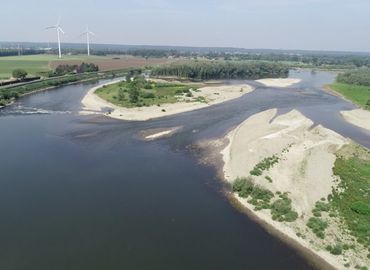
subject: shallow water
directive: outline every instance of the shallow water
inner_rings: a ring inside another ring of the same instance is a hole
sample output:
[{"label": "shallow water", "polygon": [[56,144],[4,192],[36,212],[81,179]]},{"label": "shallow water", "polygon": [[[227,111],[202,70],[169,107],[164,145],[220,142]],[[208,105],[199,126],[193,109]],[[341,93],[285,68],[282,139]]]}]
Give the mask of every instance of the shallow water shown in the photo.
[{"label": "shallow water", "polygon": [[[81,100],[92,84],[69,86],[24,97],[15,104],[0,111],[0,217],[0,269],[223,269],[311,269],[310,265],[291,248],[270,235],[248,217],[234,209],[224,196],[214,168],[206,167],[199,164],[189,146],[199,140],[223,136],[228,130],[256,112],[277,107],[281,113],[296,108],[315,121],[357,141],[370,148],[370,134],[345,122],[340,118],[338,111],[344,109],[353,109],[352,105],[320,90],[320,86],[333,80],[335,75],[323,72],[315,73],[302,72],[291,72],[292,77],[301,77],[304,81],[290,89],[274,89],[261,87],[239,99],[196,111],[145,122],[129,122],[113,120],[100,116],[82,116],[78,114]],[[141,141],[138,136],[141,130],[162,127],[170,127],[182,125],[182,130],[172,137],[150,142]]]}]

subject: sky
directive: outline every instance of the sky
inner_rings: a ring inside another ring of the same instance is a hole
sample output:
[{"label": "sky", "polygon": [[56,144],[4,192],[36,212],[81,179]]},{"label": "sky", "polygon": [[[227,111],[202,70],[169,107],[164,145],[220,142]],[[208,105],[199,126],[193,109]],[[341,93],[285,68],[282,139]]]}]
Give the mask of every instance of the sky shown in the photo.
[{"label": "sky", "polygon": [[110,44],[198,46],[205,47],[229,47],[275,49],[329,50],[344,51],[370,51],[370,0],[135,0],[13,0],[2,3],[0,10],[0,41],[9,41],[56,42],[56,32],[51,30],[45,31],[45,27],[55,24],[60,16],[62,29],[67,33],[62,38],[63,42],[81,43],[85,40],[80,36],[87,24],[96,35],[91,42]]}]

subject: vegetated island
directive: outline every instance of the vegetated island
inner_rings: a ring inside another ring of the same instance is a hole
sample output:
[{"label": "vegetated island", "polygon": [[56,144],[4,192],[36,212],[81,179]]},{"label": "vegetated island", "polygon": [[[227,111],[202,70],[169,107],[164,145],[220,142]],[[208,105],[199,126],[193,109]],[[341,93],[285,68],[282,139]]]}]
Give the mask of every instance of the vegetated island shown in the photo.
[{"label": "vegetated island", "polygon": [[[286,78],[289,72],[288,67],[280,64],[260,62],[230,62],[230,63],[214,61],[195,62],[193,61],[157,66],[151,70],[152,76],[158,76],[150,80],[141,76],[127,77],[129,79],[100,87],[94,88],[89,91],[82,101],[83,107],[82,113],[104,113],[108,116],[119,119],[128,120],[136,120],[141,121],[199,109],[240,97],[241,96],[254,90],[252,87],[246,84],[231,85],[225,85],[219,82],[216,84],[204,82],[204,80],[227,79],[250,79],[275,77]],[[288,84],[295,82],[290,79],[284,79],[288,80]],[[162,79],[157,79],[160,75]]]},{"label": "vegetated island", "polygon": [[360,69],[352,70],[338,75],[335,83],[328,86],[328,89],[355,103],[355,104],[361,108],[355,110],[349,111],[342,111],[341,114],[345,120],[355,125],[370,131],[370,68],[362,68]]},{"label": "vegetated island", "polygon": [[223,172],[225,178],[232,186],[232,193],[239,203],[254,213],[260,220],[279,231],[282,235],[291,239],[313,252],[337,269],[366,269],[370,262],[370,240],[369,236],[370,226],[370,152],[338,134],[321,126],[314,126],[312,121],[296,110],[277,116],[277,109],[272,109],[251,116],[227,135],[228,144],[221,152],[224,162]]}]

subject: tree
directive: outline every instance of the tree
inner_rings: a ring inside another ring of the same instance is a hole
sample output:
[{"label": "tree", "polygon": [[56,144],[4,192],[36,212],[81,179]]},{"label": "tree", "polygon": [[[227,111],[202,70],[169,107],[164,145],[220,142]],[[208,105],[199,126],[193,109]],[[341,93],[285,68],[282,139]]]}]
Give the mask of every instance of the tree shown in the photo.
[{"label": "tree", "polygon": [[129,98],[131,103],[137,103],[139,100],[140,91],[138,85],[136,81],[132,81],[129,85]]},{"label": "tree", "polygon": [[27,72],[25,70],[21,69],[17,69],[13,70],[12,74],[13,78],[24,80],[27,75]]}]

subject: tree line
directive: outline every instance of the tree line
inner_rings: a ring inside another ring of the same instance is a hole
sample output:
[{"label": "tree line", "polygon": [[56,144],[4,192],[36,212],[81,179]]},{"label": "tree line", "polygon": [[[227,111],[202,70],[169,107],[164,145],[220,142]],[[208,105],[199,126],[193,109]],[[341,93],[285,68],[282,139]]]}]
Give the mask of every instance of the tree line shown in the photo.
[{"label": "tree line", "polygon": [[362,69],[351,70],[344,73],[339,74],[337,77],[337,82],[342,83],[349,84],[366,86],[370,86],[370,68],[360,68]]},{"label": "tree line", "polygon": [[195,62],[171,63],[173,64],[159,66],[152,69],[152,76],[173,76],[198,80],[221,79],[253,79],[268,78],[287,77],[289,73],[289,67],[280,63],[264,62],[241,62],[209,61],[201,61]]}]

